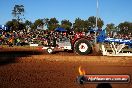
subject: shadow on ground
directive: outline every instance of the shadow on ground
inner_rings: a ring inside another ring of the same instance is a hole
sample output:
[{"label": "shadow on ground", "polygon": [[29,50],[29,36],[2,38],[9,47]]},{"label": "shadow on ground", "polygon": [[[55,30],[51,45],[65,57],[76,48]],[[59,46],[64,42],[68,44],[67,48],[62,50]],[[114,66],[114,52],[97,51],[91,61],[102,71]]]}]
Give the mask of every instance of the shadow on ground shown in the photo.
[{"label": "shadow on ground", "polygon": [[27,57],[31,55],[39,55],[43,54],[43,52],[35,51],[1,51],[0,54],[0,66],[3,65],[9,64],[12,63],[16,63],[17,59],[21,57]]}]

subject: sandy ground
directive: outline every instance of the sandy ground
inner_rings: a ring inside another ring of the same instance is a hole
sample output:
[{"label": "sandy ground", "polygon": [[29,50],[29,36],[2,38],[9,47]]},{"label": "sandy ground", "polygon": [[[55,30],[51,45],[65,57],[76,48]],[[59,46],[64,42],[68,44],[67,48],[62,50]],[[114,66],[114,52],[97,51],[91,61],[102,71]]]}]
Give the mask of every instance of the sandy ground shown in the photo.
[{"label": "sandy ground", "polygon": [[[93,56],[93,54],[88,56],[80,56],[70,52],[62,52],[51,55],[47,54],[36,49],[37,50],[26,48],[21,49],[19,48],[13,48],[9,49],[1,49],[0,52],[0,88],[97,88],[97,86],[99,85],[97,84],[89,84],[81,85],[76,82],[76,79],[79,74],[78,69],[80,65],[86,72],[86,74],[128,74],[132,77],[132,57],[115,57],[97,56]],[[132,88],[132,84],[131,82],[127,84],[109,84],[114,88]],[[99,88],[110,88],[108,87],[98,87]]]}]

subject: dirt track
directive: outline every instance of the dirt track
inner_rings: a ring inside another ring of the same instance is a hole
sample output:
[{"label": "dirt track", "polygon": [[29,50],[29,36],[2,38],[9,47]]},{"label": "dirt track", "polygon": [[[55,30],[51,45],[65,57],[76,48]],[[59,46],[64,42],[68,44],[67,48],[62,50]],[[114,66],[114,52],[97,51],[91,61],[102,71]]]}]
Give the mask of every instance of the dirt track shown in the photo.
[{"label": "dirt track", "polygon": [[[0,88],[48,88],[97,88],[95,87],[99,84],[91,84],[81,85],[77,84],[76,79],[76,78],[79,74],[78,69],[79,66],[82,66],[85,70],[87,74],[130,74],[132,77],[132,57],[114,57],[94,56],[82,56],[76,55],[72,53],[64,53],[62,52],[51,55],[44,53],[36,51],[37,50],[33,51],[25,49],[17,50],[18,49],[8,50],[7,49],[0,52]],[[132,84],[130,83],[128,84],[111,84],[113,88],[132,88]]]}]

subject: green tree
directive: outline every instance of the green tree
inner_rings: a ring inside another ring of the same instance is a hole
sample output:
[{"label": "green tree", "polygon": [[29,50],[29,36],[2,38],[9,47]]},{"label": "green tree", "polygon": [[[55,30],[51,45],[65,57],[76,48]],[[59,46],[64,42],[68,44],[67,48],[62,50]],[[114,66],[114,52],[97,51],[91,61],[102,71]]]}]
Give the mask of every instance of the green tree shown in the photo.
[{"label": "green tree", "polygon": [[11,21],[7,21],[6,24],[10,30],[11,28],[12,30],[13,24],[13,22]]},{"label": "green tree", "polygon": [[24,23],[23,22],[19,22],[19,25],[18,30],[22,30],[27,28],[26,27]]},{"label": "green tree", "polygon": [[19,22],[15,19],[12,19],[12,21],[8,21],[6,24],[10,29],[11,31],[16,30],[14,31],[18,30],[22,30],[25,29],[25,26],[23,22]]},{"label": "green tree", "polygon": [[87,32],[90,26],[90,24],[88,20],[83,20],[79,18],[76,18],[75,21],[74,25],[73,23],[73,28],[74,28],[76,32],[83,32],[83,31]]},{"label": "green tree", "polygon": [[35,29],[38,28],[43,29],[43,25],[44,25],[43,19],[37,19],[37,21],[36,19],[34,23]]},{"label": "green tree", "polygon": [[115,24],[111,23],[109,24],[107,24],[106,27],[107,32],[109,32],[113,30],[115,30],[116,26],[115,28]]},{"label": "green tree", "polygon": [[24,24],[25,24],[26,29],[27,29],[31,28],[32,22],[28,20],[26,20]]},{"label": "green tree", "polygon": [[35,23],[31,24],[31,29],[34,30],[37,28],[35,24],[33,24]]},{"label": "green tree", "polygon": [[120,33],[129,34],[127,33],[132,32],[132,23],[130,22],[122,22],[124,23],[120,23],[118,26],[119,30],[120,28]]},{"label": "green tree", "polygon": [[18,22],[23,19],[22,18],[21,16],[24,16],[24,6],[22,5],[15,5],[12,11],[12,15],[16,18]]},{"label": "green tree", "polygon": [[66,30],[70,31],[72,24],[69,20],[62,20],[61,23],[61,27],[65,28]]},{"label": "green tree", "polygon": [[74,23],[73,24],[74,31],[79,32],[83,31],[83,20],[79,18],[76,18]]},{"label": "green tree", "polygon": [[[93,28],[97,27],[96,26],[96,17],[92,16],[88,18],[89,25]],[[97,19],[97,23],[98,25],[97,26],[99,29],[103,27],[104,23],[102,19],[100,18]]]},{"label": "green tree", "polygon": [[52,19],[49,19],[48,24],[48,28],[49,30],[53,30],[61,25],[57,24],[60,22],[55,18],[51,18]]},{"label": "green tree", "polygon": [[26,20],[25,23],[26,26],[31,26],[32,22],[28,20]]},{"label": "green tree", "polygon": [[86,32],[88,32],[89,29],[91,29],[91,26],[89,21],[88,20],[84,20],[86,21],[83,21],[83,30]]}]

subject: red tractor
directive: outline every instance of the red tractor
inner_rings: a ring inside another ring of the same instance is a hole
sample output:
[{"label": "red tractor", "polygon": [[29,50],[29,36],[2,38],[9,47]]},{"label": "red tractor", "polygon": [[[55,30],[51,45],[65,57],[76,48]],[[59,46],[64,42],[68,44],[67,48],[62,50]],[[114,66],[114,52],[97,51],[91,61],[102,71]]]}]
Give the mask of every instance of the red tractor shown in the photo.
[{"label": "red tractor", "polygon": [[64,30],[61,29],[61,31],[56,31],[56,30],[52,33],[50,33],[47,39],[47,45],[46,45],[41,49],[46,49],[48,53],[52,53],[56,51],[72,50],[77,54],[81,55],[85,55],[89,54],[92,50],[93,43],[94,37],[91,35],[94,33],[84,33],[82,32],[72,33],[72,35],[68,33]]},{"label": "red tractor", "polygon": [[78,33],[76,33],[71,40],[71,43],[73,47],[74,52],[81,55],[85,55],[89,54],[92,50],[93,44],[93,40],[94,40],[93,36],[90,36],[93,34],[86,34],[82,32]]},{"label": "red tractor", "polygon": [[93,48],[94,42],[94,40],[95,30],[89,30],[89,32],[87,33],[79,32],[81,33],[77,32],[79,33],[73,33],[73,35],[67,34],[66,31],[62,30],[64,31],[59,32],[55,31],[54,33],[50,35],[48,41],[49,41],[48,46],[45,46],[41,49],[47,49],[48,54],[49,53],[52,53],[57,50],[72,50],[76,53],[80,55],[85,55],[89,54],[92,50],[94,50],[98,53],[100,50],[102,54],[102,55],[111,56],[132,56],[132,40],[126,39],[111,38],[106,35],[106,30],[97,30],[96,33],[96,41],[99,43],[95,45],[97,47]]}]

